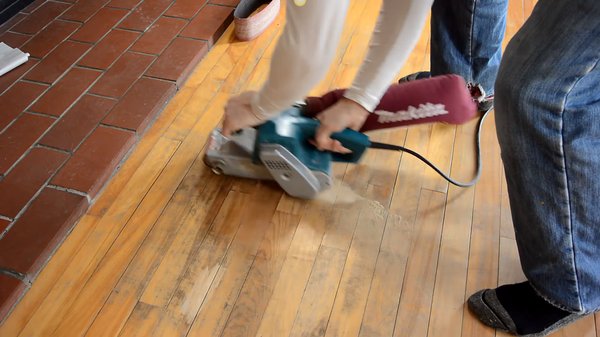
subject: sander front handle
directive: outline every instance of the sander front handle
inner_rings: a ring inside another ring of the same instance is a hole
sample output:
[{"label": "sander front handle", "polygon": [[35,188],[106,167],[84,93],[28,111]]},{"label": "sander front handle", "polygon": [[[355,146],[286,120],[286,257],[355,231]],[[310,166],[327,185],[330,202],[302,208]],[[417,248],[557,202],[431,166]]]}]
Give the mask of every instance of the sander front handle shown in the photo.
[{"label": "sander front handle", "polygon": [[[363,133],[348,128],[340,132],[333,133],[330,138],[337,140],[346,148],[353,152],[351,152],[346,154],[331,152],[332,160],[336,162],[342,162],[355,163],[359,161],[365,151],[371,146],[371,142],[368,136]],[[319,125],[319,121],[312,118],[308,118],[297,125],[302,131],[304,139],[314,139],[316,131]]]}]

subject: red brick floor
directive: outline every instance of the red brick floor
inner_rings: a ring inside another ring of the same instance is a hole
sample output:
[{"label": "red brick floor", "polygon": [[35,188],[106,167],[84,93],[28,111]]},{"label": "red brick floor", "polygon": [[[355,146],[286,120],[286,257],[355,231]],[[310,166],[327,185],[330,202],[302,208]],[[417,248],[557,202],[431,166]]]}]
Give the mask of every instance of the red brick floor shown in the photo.
[{"label": "red brick floor", "polygon": [[0,78],[0,322],[6,316],[31,285],[41,269],[77,221],[94,201],[99,192],[146,130],[232,20],[232,13],[239,0],[37,0],[0,27],[0,41],[31,54],[29,61]]}]

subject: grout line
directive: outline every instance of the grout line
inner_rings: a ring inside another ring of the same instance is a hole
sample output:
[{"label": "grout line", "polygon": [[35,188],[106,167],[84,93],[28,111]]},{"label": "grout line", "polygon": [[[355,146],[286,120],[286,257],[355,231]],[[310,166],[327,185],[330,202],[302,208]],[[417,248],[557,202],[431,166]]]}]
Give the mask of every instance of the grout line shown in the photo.
[{"label": "grout line", "polygon": [[[44,3],[39,5],[36,9],[29,13],[22,13],[28,16],[24,19],[28,18],[33,14],[35,13],[42,8],[45,3],[50,2],[69,4],[70,6],[61,12],[53,19],[45,25],[42,27],[35,33],[32,35],[37,35],[44,30],[53,23],[57,21],[65,21],[58,18],[63,15],[66,11],[70,10],[73,6],[74,5],[70,3],[66,3],[57,1],[48,0]],[[14,25],[8,30],[9,32],[18,33],[18,32],[12,30],[18,23]],[[20,23],[24,20],[22,20],[18,22]]]},{"label": "grout line", "polygon": [[102,123],[104,122],[101,122],[97,125],[100,126],[117,130],[122,131],[132,132],[137,135],[137,131],[133,129],[126,128],[113,125]]},{"label": "grout line", "polygon": [[[66,164],[69,161],[70,157],[65,159],[63,163],[57,167],[54,173],[47,178],[41,186],[34,194],[30,199],[21,209],[17,214],[13,220],[13,223],[7,228],[6,233],[14,224],[29,208],[34,201],[37,200],[38,196],[41,194],[45,187],[48,187],[51,181],[61,170]],[[29,153],[30,153],[32,149],[36,147],[35,144],[18,160],[20,161]],[[44,146],[39,146],[42,147]]]},{"label": "grout line", "polygon": [[[71,3],[66,1],[54,0],[48,0],[45,2],[52,2],[66,4],[70,5],[74,5],[74,3]],[[42,6],[43,4],[41,5],[37,8],[36,9],[36,10]]]},{"label": "grout line", "polygon": [[67,150],[62,149],[55,147],[43,144],[37,143],[38,144],[34,144],[33,148],[42,148],[51,150],[67,154],[72,155],[73,153]]},{"label": "grout line", "polygon": [[[48,87],[47,89],[51,87],[53,83],[49,83],[43,82],[27,79],[26,80],[25,75],[27,75],[31,69],[35,68],[35,66],[33,67],[25,73],[24,72],[23,77],[16,81],[15,82],[15,83],[20,82],[35,84],[40,85],[44,85]],[[46,92],[43,92],[40,96],[44,94]],[[40,60],[37,61],[41,61],[41,58]]]},{"label": "grout line", "polygon": [[175,80],[171,80],[152,76],[144,74],[139,78],[144,78],[156,80],[172,84],[175,84],[177,88],[177,91],[179,91],[179,86],[177,86],[177,81]]},{"label": "grout line", "polygon": [[158,57],[163,53],[159,54],[154,54],[142,52],[138,51],[128,50],[126,52],[134,54],[142,55],[147,56],[152,56],[158,59]]},{"label": "grout line", "polygon": [[[146,34],[146,31],[142,31],[134,29],[123,27],[118,27],[114,26],[116,27],[111,28],[111,30],[122,31],[131,32],[140,33],[142,36],[145,32]],[[150,25],[149,27],[151,27]]]},{"label": "grout line", "polygon": [[[5,175],[9,173],[13,170],[15,166],[23,160],[23,158],[29,154],[36,144],[58,124],[62,119],[80,100],[86,93],[102,76],[98,76],[79,96],[75,98],[75,99],[58,117],[54,116],[56,119],[32,144],[12,165],[5,173]],[[19,115],[19,117],[14,119],[10,124],[11,125],[15,123],[15,121],[27,113],[35,115],[53,117],[50,115],[29,111],[26,108],[25,111]],[[39,100],[43,96],[44,96],[47,91],[39,97],[35,101]],[[31,107],[33,103],[28,106]]]},{"label": "grout line", "polygon": [[[89,66],[84,65],[80,65],[76,63],[75,62],[69,70],[76,69],[91,70],[100,72],[105,73],[110,66],[106,69],[96,68]],[[88,52],[87,52],[83,55],[87,55]],[[80,58],[77,62],[78,62],[82,59]],[[93,47],[89,49],[93,49]],[[69,40],[72,41],[74,40]]]},{"label": "grout line", "polygon": [[206,42],[207,44],[208,49],[210,52],[210,50],[214,44],[215,43],[210,44],[209,40],[205,39],[196,38],[187,36],[183,36],[179,34],[174,38],[177,38],[189,40]]},{"label": "grout line", "polygon": [[61,186],[55,185],[49,183],[45,186],[48,188],[51,188],[60,191],[67,192],[81,196],[86,198],[88,202],[89,204],[91,200],[88,194],[84,192],[79,191],[71,188],[66,188]]},{"label": "grout line", "polygon": [[209,1],[208,3],[207,1],[207,5],[209,4],[213,6],[217,6],[222,7],[235,9],[236,7],[237,6],[232,6],[224,4],[214,3],[213,3]]},{"label": "grout line", "polygon": [[188,21],[188,23],[192,21],[192,19],[190,18],[184,18],[176,16],[163,14],[161,17],[169,18],[174,19],[178,19]]},{"label": "grout line", "polygon": [[0,274],[15,278],[23,282],[28,286],[32,285],[31,284],[31,281],[27,278],[25,274],[20,273],[13,270],[8,269],[4,268],[0,268]]},{"label": "grout line", "polygon": [[60,118],[59,117],[52,115],[44,113],[32,111],[27,110],[23,112],[23,114],[27,114],[34,115],[38,116],[51,118],[56,120],[56,119]]},{"label": "grout line", "polygon": [[90,93],[89,91],[84,94],[86,95],[96,97],[104,99],[108,99],[116,102],[114,103],[117,104],[123,97],[116,98],[114,97],[101,95],[101,94],[94,93]]},{"label": "grout line", "polygon": [[[167,83],[175,84],[177,87],[177,81],[169,80],[168,80],[165,78],[163,78],[151,76],[145,74],[139,77],[142,78],[146,78],[156,80]],[[179,88],[177,88],[177,91],[179,91]]]}]

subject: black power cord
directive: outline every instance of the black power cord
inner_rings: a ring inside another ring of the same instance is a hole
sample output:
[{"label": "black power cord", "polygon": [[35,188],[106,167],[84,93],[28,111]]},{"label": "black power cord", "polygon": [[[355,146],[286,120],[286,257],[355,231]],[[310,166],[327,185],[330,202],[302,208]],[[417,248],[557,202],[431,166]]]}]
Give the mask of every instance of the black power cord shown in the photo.
[{"label": "black power cord", "polygon": [[443,172],[436,166],[420,154],[412,150],[402,146],[383,143],[375,142],[371,142],[370,148],[379,149],[399,151],[408,153],[414,156],[429,166],[445,179],[454,185],[461,187],[469,187],[474,185],[480,178],[482,166],[481,161],[481,154],[480,135],[483,123],[486,117],[492,109],[491,107],[484,112],[483,112],[479,120],[476,133],[476,148],[477,168],[477,172],[474,178],[470,181],[466,183],[456,181]]}]

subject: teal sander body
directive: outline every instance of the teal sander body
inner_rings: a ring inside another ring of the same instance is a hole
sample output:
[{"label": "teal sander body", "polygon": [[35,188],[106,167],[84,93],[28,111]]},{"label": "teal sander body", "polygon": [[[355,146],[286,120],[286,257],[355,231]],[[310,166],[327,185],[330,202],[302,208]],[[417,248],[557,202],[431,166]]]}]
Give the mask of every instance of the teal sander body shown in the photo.
[{"label": "teal sander body", "polygon": [[349,129],[333,134],[332,138],[336,139],[353,152],[346,154],[342,154],[319,150],[309,142],[314,136],[319,124],[318,120],[303,116],[303,107],[298,105],[285,111],[277,117],[255,128],[244,129],[227,138],[220,133],[220,128],[212,131],[204,161],[215,173],[255,179],[274,179],[291,196],[307,199],[312,199],[332,185],[331,174],[332,162],[342,162],[357,163],[371,143],[365,134]]}]

